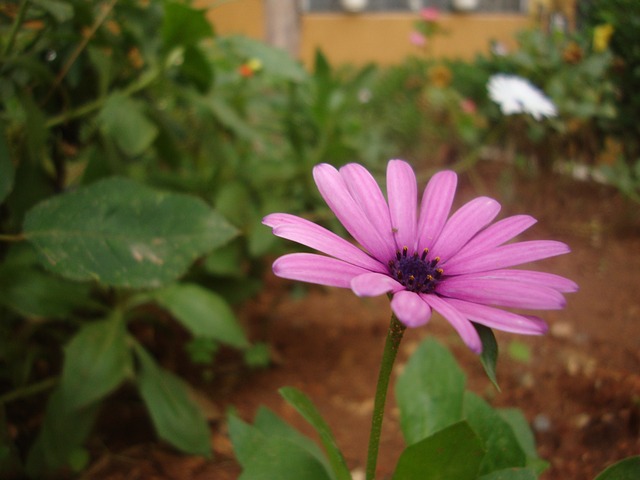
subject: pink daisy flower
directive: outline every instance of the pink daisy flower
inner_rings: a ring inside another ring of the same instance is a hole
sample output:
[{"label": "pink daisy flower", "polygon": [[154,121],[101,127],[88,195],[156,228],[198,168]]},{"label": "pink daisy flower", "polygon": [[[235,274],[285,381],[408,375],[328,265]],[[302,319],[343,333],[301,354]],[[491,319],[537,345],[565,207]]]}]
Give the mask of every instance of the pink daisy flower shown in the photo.
[{"label": "pink daisy flower", "polygon": [[427,40],[425,36],[419,32],[413,30],[410,34],[409,39],[411,44],[420,47],[426,46]]},{"label": "pink daisy flower", "polygon": [[528,215],[515,215],[493,223],[500,209],[500,203],[488,197],[476,197],[449,216],[457,185],[457,175],[451,171],[443,171],[434,175],[426,186],[419,209],[416,177],[410,165],[402,160],[390,160],[387,170],[387,201],[372,175],[359,164],[348,164],[338,170],[327,164],[317,165],[313,171],[315,181],[323,198],[339,220],[362,248],[310,221],[285,213],[274,213],[265,217],[263,223],[272,228],[275,235],[301,244],[325,254],[297,253],[284,255],[273,263],[273,272],[282,278],[351,289],[358,297],[391,294],[391,309],[398,319],[409,328],[427,324],[434,309],[451,324],[472,351],[481,353],[482,344],[474,323],[491,328],[519,334],[544,334],[548,328],[545,322],[537,317],[505,310],[499,307],[542,310],[561,309],[565,304],[564,293],[577,291],[577,284],[558,275],[510,267],[566,253],[570,251],[565,243],[544,240],[507,243],[536,222]]},{"label": "pink daisy flower", "polygon": [[428,8],[423,8],[420,13],[421,16],[424,21],[429,22],[435,22],[439,20],[440,14],[439,10],[435,7],[426,7]]}]

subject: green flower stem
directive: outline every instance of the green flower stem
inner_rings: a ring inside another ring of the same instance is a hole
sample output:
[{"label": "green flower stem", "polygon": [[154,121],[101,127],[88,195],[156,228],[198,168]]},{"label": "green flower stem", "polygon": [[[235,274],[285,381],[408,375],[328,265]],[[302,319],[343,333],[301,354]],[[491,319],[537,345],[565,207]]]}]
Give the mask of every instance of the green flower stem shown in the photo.
[{"label": "green flower stem", "polygon": [[387,392],[391,374],[393,369],[393,365],[406,327],[392,314],[391,320],[387,334],[378,379],[376,390],[369,441],[368,454],[366,473],[366,480],[374,480],[375,478],[377,460]]}]

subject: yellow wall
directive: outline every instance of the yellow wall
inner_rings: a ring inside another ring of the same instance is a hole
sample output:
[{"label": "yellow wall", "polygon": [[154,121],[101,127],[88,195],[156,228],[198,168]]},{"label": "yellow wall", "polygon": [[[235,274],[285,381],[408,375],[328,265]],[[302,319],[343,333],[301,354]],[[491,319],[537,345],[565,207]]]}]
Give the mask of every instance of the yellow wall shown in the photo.
[{"label": "yellow wall", "polygon": [[[316,48],[321,48],[331,63],[336,64],[351,62],[359,65],[371,62],[387,65],[401,62],[409,54],[420,54],[420,50],[408,41],[415,21],[419,18],[417,13],[372,13],[352,15],[340,13],[305,13],[302,17],[302,34],[300,57],[305,64],[311,65]],[[487,52],[491,40],[498,40],[509,48],[515,46],[514,33],[531,25],[530,19],[525,15],[499,14],[448,14],[442,14],[440,23],[447,33],[436,37],[428,52],[439,57],[470,59],[478,52]],[[264,39],[264,24],[262,0],[235,0],[210,8],[209,17],[219,35],[242,33],[256,39]],[[210,2],[202,1],[203,6]]]},{"label": "yellow wall", "polygon": [[[409,38],[418,14],[379,14],[357,15],[329,14],[312,14],[303,16],[303,40],[301,48],[301,58],[306,62],[312,58],[316,47],[321,47],[332,63],[352,62],[359,64],[374,61],[380,64],[391,64],[399,62],[408,55],[421,53],[421,49],[411,44]],[[520,15],[446,14],[441,17],[440,24],[447,33],[436,36],[427,51],[431,55],[442,57],[472,59],[476,53],[488,51],[491,40],[497,40],[512,48],[515,44],[512,34],[530,24],[528,18]]]},{"label": "yellow wall", "polygon": [[256,39],[263,39],[264,35],[264,17],[263,0],[231,0],[227,1],[197,0],[193,3],[200,8],[208,9],[208,17],[214,26],[216,33],[220,35],[235,34],[241,33]]}]

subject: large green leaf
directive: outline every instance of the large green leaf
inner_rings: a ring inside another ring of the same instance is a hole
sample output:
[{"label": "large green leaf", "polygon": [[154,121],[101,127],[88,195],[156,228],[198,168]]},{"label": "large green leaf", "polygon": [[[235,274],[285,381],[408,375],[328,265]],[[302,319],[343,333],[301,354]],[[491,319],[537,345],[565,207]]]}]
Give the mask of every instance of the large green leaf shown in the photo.
[{"label": "large green leaf", "polygon": [[464,400],[464,409],[465,419],[483,441],[487,451],[480,468],[480,474],[487,474],[495,471],[509,468],[526,466],[526,456],[510,425],[501,417],[499,413],[495,410],[481,398],[471,392],[466,392]]},{"label": "large green leaf", "polygon": [[620,461],[606,469],[595,478],[595,480],[637,480],[640,476],[640,456],[633,456]]},{"label": "large green leaf", "polygon": [[[299,446],[318,460],[324,467],[327,472],[331,472],[331,468],[325,454],[315,441],[304,435],[287,423],[268,408],[260,406],[255,417],[253,426],[247,428],[258,430],[264,437],[258,437],[263,438],[279,437]],[[243,442],[256,436],[236,436],[234,442],[234,450],[239,461],[243,464],[253,455],[255,447],[260,444],[247,443]],[[244,430],[246,434],[249,430]]]},{"label": "large green leaf", "polygon": [[482,442],[466,422],[458,422],[406,448],[399,460],[392,480],[475,480],[484,454]]},{"label": "large green leaf", "polygon": [[127,378],[133,378],[133,363],[130,349],[127,343],[127,337],[124,320],[120,315],[115,315],[108,319],[97,321],[86,325],[74,336],[65,348],[65,360],[61,377],[60,388],[69,409],[79,409],[97,401],[113,390]]},{"label": "large green leaf", "polygon": [[158,128],[147,116],[144,111],[144,103],[116,92],[107,99],[98,117],[101,130],[104,134],[112,138],[115,142],[127,155],[134,156],[142,154],[153,142],[158,134]]},{"label": "large green leaf", "polygon": [[463,398],[466,378],[464,374],[449,351],[435,340],[427,339],[421,343],[409,360],[398,380],[395,389],[396,398],[400,411],[400,418],[402,430],[407,443],[412,444],[417,442],[441,429],[462,419]]},{"label": "large green leaf", "polygon": [[351,480],[351,475],[343,456],[328,425],[326,423],[319,412],[308,397],[300,391],[292,387],[286,387],[279,390],[284,399],[298,411],[314,428],[319,435],[329,459],[333,471],[337,480]]},{"label": "large green leaf", "polygon": [[158,436],[183,452],[210,457],[211,453],[210,432],[204,415],[198,406],[189,396],[188,390],[182,380],[171,373],[160,368],[149,354],[139,344],[135,344],[135,351],[140,363],[140,369],[137,380],[138,388],[153,422]]},{"label": "large green leaf", "polygon": [[234,313],[224,299],[215,293],[201,286],[194,284],[174,284],[153,292],[154,300],[171,312],[194,336],[210,338],[237,347],[247,347],[249,343],[237,322]]},{"label": "large green leaf", "polygon": [[171,1],[165,2],[165,9],[163,23],[161,29],[162,37],[166,47],[169,48],[180,45],[191,45],[209,36],[213,35],[213,30],[211,24],[206,17],[206,10],[198,10],[182,3]]},{"label": "large green leaf", "polygon": [[93,280],[112,286],[140,288],[162,286],[184,274],[194,260],[228,241],[236,234],[236,230],[221,216],[201,200],[188,195],[160,192],[125,178],[110,178],[42,202],[28,212],[24,224],[24,235],[37,249],[44,265],[53,271],[73,280]]},{"label": "large green leaf", "polygon": [[237,458],[244,469],[238,480],[306,479],[304,480],[334,480],[326,469],[323,461],[319,459],[316,452],[307,448],[309,441],[272,414],[260,417],[261,426],[254,426],[246,424],[234,415],[229,417],[229,432]]}]

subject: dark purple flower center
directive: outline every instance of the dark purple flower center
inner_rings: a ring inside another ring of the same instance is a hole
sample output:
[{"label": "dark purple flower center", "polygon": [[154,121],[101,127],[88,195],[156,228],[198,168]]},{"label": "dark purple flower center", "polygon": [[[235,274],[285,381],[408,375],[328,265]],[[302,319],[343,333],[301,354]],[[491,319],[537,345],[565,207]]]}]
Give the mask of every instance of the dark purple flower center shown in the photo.
[{"label": "dark purple flower center", "polygon": [[427,260],[428,249],[425,248],[421,255],[417,251],[408,256],[408,248],[405,246],[402,251],[396,252],[396,257],[388,262],[390,275],[409,290],[418,293],[429,293],[433,291],[443,274],[443,269],[436,267],[440,259],[438,256],[431,260]]}]

